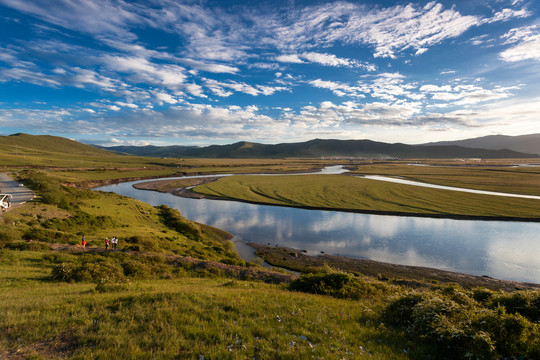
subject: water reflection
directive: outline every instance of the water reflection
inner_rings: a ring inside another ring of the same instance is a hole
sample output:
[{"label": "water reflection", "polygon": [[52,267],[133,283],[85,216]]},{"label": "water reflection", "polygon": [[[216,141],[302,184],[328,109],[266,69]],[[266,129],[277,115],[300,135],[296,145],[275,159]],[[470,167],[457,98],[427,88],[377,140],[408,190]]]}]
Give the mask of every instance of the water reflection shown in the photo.
[{"label": "water reflection", "polygon": [[309,254],[328,253],[408,265],[424,266],[473,274],[520,281],[540,282],[540,223],[476,221],[373,215],[328,211],[319,211],[250,204],[230,201],[180,198],[172,195],[134,189],[131,182],[103,187],[99,190],[116,192],[154,205],[165,204],[178,209],[189,219],[223,229],[235,235],[234,241],[241,256],[248,258],[253,256],[251,250],[243,244],[247,242],[287,246],[307,250]]}]

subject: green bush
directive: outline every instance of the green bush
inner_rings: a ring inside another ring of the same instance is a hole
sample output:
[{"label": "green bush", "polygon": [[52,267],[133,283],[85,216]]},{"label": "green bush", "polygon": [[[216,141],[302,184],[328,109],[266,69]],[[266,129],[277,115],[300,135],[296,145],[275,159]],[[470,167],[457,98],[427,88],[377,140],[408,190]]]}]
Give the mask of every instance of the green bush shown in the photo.
[{"label": "green bush", "polygon": [[494,309],[501,306],[505,308],[506,312],[510,314],[519,314],[533,321],[537,320],[538,308],[531,302],[533,301],[532,294],[524,292],[517,292],[513,293],[505,293],[492,297],[489,303],[489,307]]},{"label": "green bush", "polygon": [[184,218],[181,214],[177,209],[171,208],[166,205],[161,205],[156,208],[159,210],[159,214],[162,219],[164,225],[175,230],[190,239],[195,240],[201,240],[203,236],[202,235],[202,231],[199,225],[195,223]]},{"label": "green bush", "polygon": [[120,280],[124,278],[123,271],[119,265],[105,261],[94,261],[96,262],[78,263],[68,263],[64,262],[53,267],[50,277],[54,281],[77,282],[98,282],[103,280],[101,279],[107,279],[107,281]]},{"label": "green bush", "polygon": [[137,236],[128,237],[125,241],[127,245],[125,249],[132,251],[159,251],[159,243],[155,238],[145,237],[137,235]]},{"label": "green bush", "polygon": [[[496,345],[499,355],[508,356],[527,357],[530,350],[531,350],[528,341],[536,336],[540,335],[538,331],[538,327],[530,323],[526,318],[519,314],[510,314],[506,312],[504,308],[500,307],[480,317],[477,321],[477,327],[483,329],[490,334]],[[533,328],[536,327],[536,335]]]},{"label": "green bush", "polygon": [[400,297],[391,302],[384,310],[381,314],[381,318],[384,323],[397,327],[403,328],[407,328],[412,325],[413,321],[413,312],[416,305],[424,300],[423,296],[419,294],[410,294],[405,296]]},{"label": "green bush", "polygon": [[[405,295],[394,300],[381,312],[381,319],[386,324],[402,330],[414,341],[421,341],[435,347],[439,353],[441,359],[493,359],[501,356],[506,357],[537,358],[540,353],[540,331],[539,326],[517,312],[509,314],[501,303],[505,302],[509,307],[522,309],[525,302],[530,310],[532,301],[524,301],[537,298],[526,292],[518,292],[511,294],[501,294],[497,295],[493,292],[476,289],[469,293],[459,288],[450,289],[444,288],[431,293]],[[485,301],[485,303],[477,302],[475,298]]]},{"label": "green bush", "polygon": [[41,251],[50,250],[50,246],[47,244],[40,242],[24,242],[18,241],[20,242],[10,242],[5,245],[5,248],[12,250],[29,251]]},{"label": "green bush", "polygon": [[22,239],[26,240],[39,241],[49,243],[68,243],[73,240],[77,240],[74,235],[50,229],[46,229],[35,227],[33,227],[26,230],[22,236]]},{"label": "green bush", "polygon": [[0,226],[0,247],[4,247],[6,243],[18,240],[20,240],[20,234],[18,230],[13,226],[7,225],[3,225],[5,226]]},{"label": "green bush", "polygon": [[371,281],[365,281],[348,274],[335,272],[327,273],[303,274],[289,284],[289,289],[295,291],[299,291],[316,294],[329,295],[339,298],[355,299],[376,297],[389,291],[388,285]]},{"label": "green bush", "polygon": [[129,260],[121,264],[123,271],[124,275],[127,276],[137,278],[146,278],[150,277],[151,271],[149,266],[139,261]]},{"label": "green bush", "polygon": [[246,262],[240,259],[232,258],[224,258],[220,260],[221,263],[229,265],[239,266],[244,267],[246,266]]}]

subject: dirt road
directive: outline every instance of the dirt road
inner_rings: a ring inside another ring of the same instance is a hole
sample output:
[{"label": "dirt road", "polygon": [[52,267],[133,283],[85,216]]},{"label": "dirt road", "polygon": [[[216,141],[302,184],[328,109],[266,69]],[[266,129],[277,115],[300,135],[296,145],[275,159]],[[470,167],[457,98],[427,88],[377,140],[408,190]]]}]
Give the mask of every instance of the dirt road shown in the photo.
[{"label": "dirt road", "polygon": [[0,193],[5,194],[10,194],[13,196],[11,206],[8,210],[21,205],[30,200],[34,197],[34,193],[29,189],[23,186],[19,186],[18,187],[19,183],[12,179],[5,173],[0,173]]}]

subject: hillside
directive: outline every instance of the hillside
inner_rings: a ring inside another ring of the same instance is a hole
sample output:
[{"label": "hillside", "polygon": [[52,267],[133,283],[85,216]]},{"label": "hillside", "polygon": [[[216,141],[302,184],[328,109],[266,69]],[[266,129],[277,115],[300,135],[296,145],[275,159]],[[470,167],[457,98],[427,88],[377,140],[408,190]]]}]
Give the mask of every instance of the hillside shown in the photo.
[{"label": "hillside", "polygon": [[12,135],[0,137],[0,152],[9,155],[47,155],[60,153],[64,154],[91,156],[110,156],[111,154],[107,151],[87,145],[62,137],[46,135],[30,135],[22,133],[18,133]]},{"label": "hillside", "polygon": [[461,146],[473,148],[478,148],[496,150],[507,149],[515,151],[533,154],[540,154],[540,134],[531,134],[529,135],[514,136],[496,135],[454,141],[433,142],[422,145],[431,146]]},{"label": "hillside", "polygon": [[213,145],[205,147],[166,146],[160,147],[153,146],[139,147],[132,146],[110,147],[104,148],[111,151],[142,156],[177,157],[228,158],[289,158],[300,157],[309,158],[332,157],[347,157],[385,159],[394,158],[406,159],[419,158],[434,158],[438,159],[453,158],[528,158],[535,157],[539,155],[523,153],[505,149],[497,150],[482,149],[451,145],[435,145],[431,146],[409,145],[398,143],[392,144],[367,140],[330,140],[316,139],[305,142],[295,143],[285,143],[270,145],[248,142],[240,142],[228,145]]}]

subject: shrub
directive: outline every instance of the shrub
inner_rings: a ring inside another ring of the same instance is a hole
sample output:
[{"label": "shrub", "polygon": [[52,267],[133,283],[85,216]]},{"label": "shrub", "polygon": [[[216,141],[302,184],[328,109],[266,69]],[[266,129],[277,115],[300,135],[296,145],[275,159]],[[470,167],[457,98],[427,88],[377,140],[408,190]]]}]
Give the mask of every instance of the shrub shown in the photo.
[{"label": "shrub", "polygon": [[43,242],[52,243],[66,243],[75,238],[73,234],[67,234],[63,232],[57,231],[50,229],[44,229],[36,227],[32,227],[25,231],[22,237],[25,240],[39,241]]},{"label": "shrub", "polygon": [[68,282],[72,281],[72,277],[74,266],[72,263],[67,263],[63,262],[63,263],[57,265],[53,267],[52,271],[50,276],[52,280],[59,281],[63,281]]},{"label": "shrub", "polygon": [[489,333],[495,342],[498,351],[500,355],[509,356],[527,357],[531,349],[528,343],[528,340],[538,336],[538,327],[534,335],[533,326],[526,318],[519,314],[508,314],[504,308],[500,307],[479,318],[477,322],[478,327],[484,329]]},{"label": "shrub", "polygon": [[540,332],[539,327],[517,312],[513,314],[507,313],[505,307],[500,305],[493,309],[485,307],[480,303],[472,301],[472,297],[485,300],[489,298],[503,300],[514,305],[523,305],[525,299],[533,298],[527,293],[517,292],[511,295],[503,294],[498,296],[491,292],[477,289],[471,293],[471,301],[466,300],[467,293],[458,288],[451,290],[444,288],[437,293],[415,294],[410,294],[397,298],[386,307],[381,314],[381,318],[386,324],[400,329],[413,339],[427,343],[437,348],[441,359],[492,359],[500,356],[509,357],[536,358],[540,351]]},{"label": "shrub", "polygon": [[10,242],[5,245],[6,249],[25,251],[41,251],[50,250],[50,249],[49,245],[41,242],[24,242],[18,241],[20,242]]},{"label": "shrub", "polygon": [[50,278],[55,281],[76,282],[88,282],[92,281],[97,282],[102,281],[102,279],[107,279],[108,281],[124,279],[123,271],[121,267],[112,263],[104,261],[94,261],[96,262],[79,263],[81,264],[73,263],[66,263],[64,262],[53,267]]},{"label": "shrub", "polygon": [[125,249],[132,251],[159,251],[159,245],[155,238],[145,237],[137,235],[126,239],[125,242],[128,244]]},{"label": "shrub", "polygon": [[20,239],[20,235],[16,228],[13,226],[5,225],[0,227],[0,247],[3,247],[6,243]]},{"label": "shrub", "polygon": [[397,327],[403,328],[407,328],[412,324],[413,320],[413,311],[416,305],[424,300],[423,296],[418,294],[410,294],[405,296],[398,298],[393,301],[385,308],[381,314],[381,318],[384,323]]},{"label": "shrub", "polygon": [[490,308],[504,307],[507,313],[512,314],[516,313],[524,316],[530,319],[534,317],[536,311],[532,308],[531,301],[529,294],[522,292],[516,292],[514,293],[504,293],[497,296],[493,296],[489,304]]},{"label": "shrub", "polygon": [[220,260],[221,263],[229,265],[232,265],[245,267],[246,265],[245,261],[241,260],[242,259],[230,258],[224,258]]},{"label": "shrub", "polygon": [[149,278],[151,271],[148,265],[137,261],[128,260],[120,265],[122,266],[124,275],[126,276],[138,278]]},{"label": "shrub", "polygon": [[156,208],[159,210],[159,214],[162,219],[164,225],[175,230],[180,233],[189,238],[193,240],[202,240],[202,231],[199,225],[195,223],[184,218],[178,210],[170,207],[166,205],[161,205]]},{"label": "shrub", "polygon": [[494,291],[484,288],[475,288],[472,295],[473,299],[477,301],[482,303],[486,303],[491,299],[494,294]]},{"label": "shrub", "polygon": [[363,281],[348,274],[335,272],[331,273],[303,274],[289,284],[289,289],[295,291],[299,291],[316,294],[329,295],[339,298],[356,299],[378,296],[388,291],[388,287],[381,283]]}]

